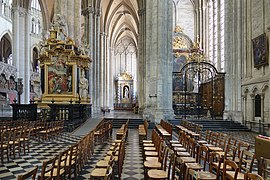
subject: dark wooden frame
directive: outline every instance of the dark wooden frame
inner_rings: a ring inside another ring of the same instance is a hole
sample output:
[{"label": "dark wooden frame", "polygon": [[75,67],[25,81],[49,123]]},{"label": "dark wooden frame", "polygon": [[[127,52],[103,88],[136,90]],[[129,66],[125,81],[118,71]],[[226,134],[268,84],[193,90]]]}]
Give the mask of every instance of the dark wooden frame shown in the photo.
[{"label": "dark wooden frame", "polygon": [[258,68],[264,65],[268,65],[268,46],[266,34],[265,33],[261,35],[253,39],[252,38],[253,49],[253,53],[254,67],[257,68]]}]

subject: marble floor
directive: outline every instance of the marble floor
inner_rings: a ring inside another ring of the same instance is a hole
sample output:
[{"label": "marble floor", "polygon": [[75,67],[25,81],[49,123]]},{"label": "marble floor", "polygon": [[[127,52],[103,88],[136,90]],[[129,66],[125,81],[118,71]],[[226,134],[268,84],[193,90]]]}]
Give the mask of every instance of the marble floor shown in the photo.
[{"label": "marble floor", "polygon": [[[50,158],[59,152],[63,149],[76,142],[84,135],[95,127],[96,125],[105,115],[101,114],[99,115],[95,115],[72,133],[65,133],[61,135],[61,137],[45,142],[41,143],[32,139],[30,147],[30,152],[15,158],[10,160],[10,162],[5,161],[4,164],[0,163],[0,180],[8,180],[15,179],[18,175],[27,171],[36,165],[38,165],[39,169],[38,173],[40,173],[41,166],[43,161]],[[129,129],[129,132],[126,147],[126,154],[123,168],[122,179],[126,180],[130,180],[143,179],[143,168],[142,153],[139,147],[139,140],[138,133],[137,129]],[[111,143],[115,138],[116,129],[114,129],[112,137],[108,139],[102,144],[95,146],[95,151],[94,155],[86,165],[80,173],[78,179],[89,179],[91,170],[95,167],[96,162],[100,159],[104,157],[109,148]],[[249,143],[254,147],[254,138],[257,134],[249,132],[226,132],[229,134],[237,138],[245,141]],[[108,117],[116,117],[138,116],[133,114],[127,113],[116,112],[114,113],[106,113],[105,116]],[[175,133],[174,138],[178,137]],[[152,130],[147,130],[150,132]]]}]

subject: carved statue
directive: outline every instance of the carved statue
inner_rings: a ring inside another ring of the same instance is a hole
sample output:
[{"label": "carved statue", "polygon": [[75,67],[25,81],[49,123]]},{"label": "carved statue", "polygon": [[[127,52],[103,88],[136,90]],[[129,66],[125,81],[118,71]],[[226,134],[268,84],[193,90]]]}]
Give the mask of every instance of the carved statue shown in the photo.
[{"label": "carved statue", "polygon": [[79,89],[79,93],[81,98],[87,98],[88,96],[88,88],[89,84],[88,86],[88,81],[85,77],[85,73],[84,70],[82,70],[80,78]]}]

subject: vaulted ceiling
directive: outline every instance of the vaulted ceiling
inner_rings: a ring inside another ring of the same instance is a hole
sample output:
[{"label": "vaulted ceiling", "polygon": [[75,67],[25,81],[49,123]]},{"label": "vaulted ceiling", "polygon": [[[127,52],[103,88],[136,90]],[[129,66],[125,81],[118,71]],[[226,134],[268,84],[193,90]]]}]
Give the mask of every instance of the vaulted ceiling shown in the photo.
[{"label": "vaulted ceiling", "polygon": [[138,13],[138,5],[137,0],[116,0],[110,1],[106,0],[102,0],[101,3],[101,16],[102,20],[101,27],[102,31],[106,33],[110,39],[110,46],[113,47],[118,43],[121,39],[128,38],[132,40],[135,46],[137,46],[138,37],[139,17],[137,11]]}]

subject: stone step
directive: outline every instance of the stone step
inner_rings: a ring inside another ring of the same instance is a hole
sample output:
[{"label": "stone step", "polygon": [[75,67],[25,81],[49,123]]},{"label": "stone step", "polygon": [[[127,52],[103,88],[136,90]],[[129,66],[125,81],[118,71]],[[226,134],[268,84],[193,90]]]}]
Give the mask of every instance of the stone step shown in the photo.
[{"label": "stone step", "polygon": [[130,119],[116,118],[118,119],[114,118],[105,118],[105,120],[112,120],[113,129],[114,128],[119,128],[123,125],[121,124],[125,124],[127,121],[128,119],[129,121],[129,123],[128,128],[133,129],[139,128],[138,127],[139,125],[144,123],[143,119]]},{"label": "stone step", "polygon": [[[203,130],[222,131],[249,131],[249,129],[243,125],[241,123],[232,121],[216,120],[188,120],[193,122],[195,122],[194,123],[203,125]],[[181,121],[180,119],[173,119],[168,121],[174,125],[178,125],[182,122]]]}]

